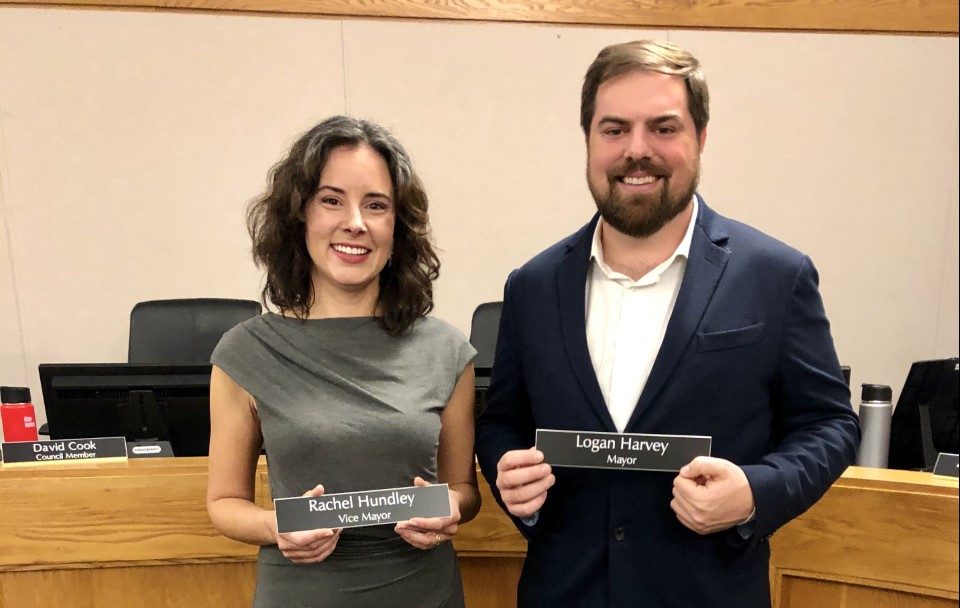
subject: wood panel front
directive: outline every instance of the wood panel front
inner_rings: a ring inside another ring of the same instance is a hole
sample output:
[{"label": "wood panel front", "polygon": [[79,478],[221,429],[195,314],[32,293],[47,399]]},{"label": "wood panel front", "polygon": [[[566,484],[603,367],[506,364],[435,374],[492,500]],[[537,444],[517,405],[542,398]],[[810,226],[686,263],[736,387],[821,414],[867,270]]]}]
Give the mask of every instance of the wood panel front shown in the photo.
[{"label": "wood panel front", "polygon": [[174,565],[164,564],[133,566],[106,566],[97,568],[32,570],[0,573],[0,608],[60,607],[65,608],[91,608],[139,606],[172,608],[233,607],[251,606],[256,572],[255,562],[248,561],[235,563],[201,563]]},{"label": "wood panel front", "polygon": [[[0,471],[0,608],[28,608],[57,605],[77,607],[130,604],[131,597],[143,608],[188,606],[192,608],[250,605],[254,586],[256,548],[223,538],[212,528],[205,511],[206,458],[132,460],[127,464],[58,466]],[[928,474],[851,468],[811,510],[783,528],[772,539],[771,581],[776,608],[939,607],[958,606],[958,494],[956,481],[937,481]],[[484,503],[479,516],[456,536],[468,608],[515,608],[515,591],[527,545],[494,501],[487,485],[480,483]],[[270,506],[265,463],[261,462],[257,476],[257,503]]]},{"label": "wood panel front", "polygon": [[523,562],[523,557],[501,557],[465,556],[461,555],[459,559],[467,608],[516,608],[516,591]]},{"label": "wood panel front", "polygon": [[895,590],[818,580],[787,575],[782,581],[779,606],[797,608],[821,607],[866,608],[952,608],[958,605],[954,600]]},{"label": "wood panel front", "polygon": [[807,512],[778,531],[771,539],[771,576],[774,608],[884,606],[958,606],[958,494],[956,482],[938,480],[925,473],[850,467],[821,500]]},{"label": "wood panel front", "polygon": [[207,467],[205,458],[181,458],[177,459],[135,459],[126,464],[89,465],[85,464],[5,470],[0,473],[0,528],[2,532],[0,570],[49,569],[69,564],[75,567],[96,567],[102,564],[148,562],[194,562],[215,558],[232,560],[253,558],[256,548],[223,537],[213,527],[206,514]]},{"label": "wood panel front", "polygon": [[51,465],[0,470],[0,608],[129,606],[190,608],[250,605],[254,589],[256,548],[223,537],[210,525],[205,506],[207,463],[205,458],[131,460],[127,463],[77,463],[66,466]]}]

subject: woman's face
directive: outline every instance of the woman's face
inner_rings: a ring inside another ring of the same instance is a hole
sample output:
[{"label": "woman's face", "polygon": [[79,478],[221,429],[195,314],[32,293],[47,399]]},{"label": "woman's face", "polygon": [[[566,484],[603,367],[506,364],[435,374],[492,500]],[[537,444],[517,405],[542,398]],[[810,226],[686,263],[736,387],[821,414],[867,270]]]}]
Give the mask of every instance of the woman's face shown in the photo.
[{"label": "woman's face", "polygon": [[370,146],[363,144],[355,147],[341,146],[332,151],[320,177],[317,192],[304,208],[306,245],[313,262],[314,292],[317,300],[330,291],[353,292],[372,292],[375,296],[379,288],[378,277],[391,255],[396,214],[393,197],[393,187],[386,161]]}]

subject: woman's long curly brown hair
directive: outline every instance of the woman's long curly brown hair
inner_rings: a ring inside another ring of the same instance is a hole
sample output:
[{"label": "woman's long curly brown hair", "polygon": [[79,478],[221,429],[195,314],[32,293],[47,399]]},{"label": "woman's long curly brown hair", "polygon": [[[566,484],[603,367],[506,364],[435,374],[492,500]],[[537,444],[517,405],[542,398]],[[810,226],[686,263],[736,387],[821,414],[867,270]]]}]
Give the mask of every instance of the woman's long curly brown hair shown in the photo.
[{"label": "woman's long curly brown hair", "polygon": [[433,308],[433,282],[439,275],[440,261],[431,244],[428,216],[428,199],[404,148],[386,129],[374,123],[344,116],[334,116],[321,122],[302,135],[293,145],[288,155],[270,170],[268,190],[250,203],[247,213],[247,227],[253,243],[253,257],[258,267],[266,270],[266,282],[260,298],[266,307],[268,300],[282,311],[289,311],[299,318],[306,318],[315,299],[312,280],[313,262],[306,247],[304,206],[313,199],[318,187],[319,178],[332,151],[338,147],[368,145],[382,156],[388,167],[392,182],[396,213],[392,259],[380,273],[377,307],[381,327],[391,335],[400,335],[419,318],[428,314]]}]

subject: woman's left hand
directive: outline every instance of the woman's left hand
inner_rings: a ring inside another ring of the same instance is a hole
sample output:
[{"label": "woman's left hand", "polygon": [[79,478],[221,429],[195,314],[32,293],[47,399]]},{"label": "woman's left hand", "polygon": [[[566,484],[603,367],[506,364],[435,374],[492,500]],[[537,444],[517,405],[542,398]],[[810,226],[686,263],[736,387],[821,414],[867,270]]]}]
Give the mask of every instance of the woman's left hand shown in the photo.
[{"label": "woman's left hand", "polygon": [[[457,495],[449,489],[449,498],[451,515],[447,517],[425,518],[413,518],[396,524],[395,531],[407,542],[414,547],[425,550],[434,548],[441,543],[452,539],[453,535],[458,531],[458,525],[461,517],[459,507],[459,501]],[[425,487],[431,485],[420,477],[416,477],[413,484],[418,487]]]}]

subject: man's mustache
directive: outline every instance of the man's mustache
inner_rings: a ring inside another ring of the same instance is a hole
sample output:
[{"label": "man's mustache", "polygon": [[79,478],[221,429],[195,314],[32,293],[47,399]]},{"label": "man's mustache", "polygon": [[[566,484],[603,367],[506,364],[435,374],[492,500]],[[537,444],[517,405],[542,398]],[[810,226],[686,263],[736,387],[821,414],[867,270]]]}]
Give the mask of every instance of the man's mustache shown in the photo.
[{"label": "man's mustache", "polygon": [[623,162],[613,167],[608,173],[608,178],[610,182],[614,181],[619,177],[635,171],[640,170],[655,177],[669,177],[671,173],[667,167],[654,163],[649,157],[643,157],[638,159],[629,158]]}]

